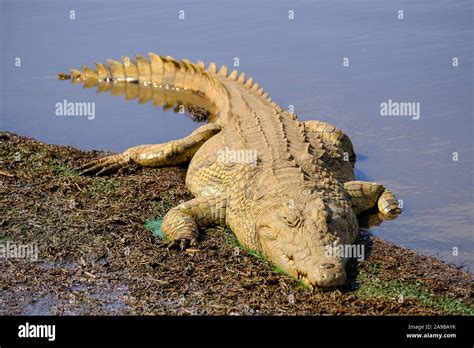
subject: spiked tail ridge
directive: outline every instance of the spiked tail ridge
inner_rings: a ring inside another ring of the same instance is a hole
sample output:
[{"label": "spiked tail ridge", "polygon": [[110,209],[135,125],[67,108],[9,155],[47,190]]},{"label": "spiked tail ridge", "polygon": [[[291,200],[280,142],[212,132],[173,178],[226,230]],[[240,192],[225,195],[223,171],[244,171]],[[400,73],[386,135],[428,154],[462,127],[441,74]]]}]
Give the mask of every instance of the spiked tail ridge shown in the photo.
[{"label": "spiked tail ridge", "polygon": [[[197,61],[195,64],[186,59],[179,61],[169,56],[160,56],[150,52],[148,59],[138,54],[135,61],[124,55],[121,62],[111,59],[107,60],[107,65],[98,62],[95,69],[85,66],[81,70],[71,69],[70,74],[60,73],[57,78],[64,80],[70,79],[74,83],[81,83],[86,87],[98,87],[98,92],[110,91],[112,95],[124,95],[126,99],[137,99],[142,103],[153,100],[154,105],[163,105],[167,108],[177,104],[188,96],[194,95],[191,101],[204,108],[210,108],[214,105],[216,114],[226,115],[230,109],[229,95],[227,87],[231,84],[241,85],[243,92],[247,91],[259,98],[266,104],[279,112],[283,111],[251,77],[247,79],[244,73],[239,74],[235,69],[229,73],[227,67],[223,65],[219,70],[215,63],[210,63],[207,69],[202,61]],[[206,99],[209,103],[197,100],[199,97]],[[211,114],[215,111],[209,110]]]}]

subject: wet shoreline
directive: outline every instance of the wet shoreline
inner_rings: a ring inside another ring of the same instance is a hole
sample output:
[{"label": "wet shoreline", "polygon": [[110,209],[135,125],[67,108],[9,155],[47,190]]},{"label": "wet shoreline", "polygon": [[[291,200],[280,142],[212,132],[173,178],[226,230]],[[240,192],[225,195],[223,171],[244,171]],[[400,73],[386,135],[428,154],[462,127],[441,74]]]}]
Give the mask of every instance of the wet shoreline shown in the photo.
[{"label": "wet shoreline", "polygon": [[357,243],[363,244],[368,255],[363,262],[348,264],[348,282],[344,287],[330,291],[312,293],[298,283],[275,270],[273,266],[239,248],[231,232],[220,228],[207,230],[198,248],[183,252],[170,251],[144,227],[145,221],[162,217],[168,209],[191,196],[184,185],[185,168],[146,169],[132,168],[126,173],[100,178],[79,177],[74,168],[103,154],[96,151],[85,152],[73,147],[50,145],[28,138],[5,132],[0,134],[1,227],[0,239],[21,244],[38,243],[38,261],[2,259],[0,263],[0,314],[50,315],[146,315],[150,314],[193,315],[410,315],[473,314],[471,284],[474,277],[440,261],[378,239],[365,232],[360,234]]}]

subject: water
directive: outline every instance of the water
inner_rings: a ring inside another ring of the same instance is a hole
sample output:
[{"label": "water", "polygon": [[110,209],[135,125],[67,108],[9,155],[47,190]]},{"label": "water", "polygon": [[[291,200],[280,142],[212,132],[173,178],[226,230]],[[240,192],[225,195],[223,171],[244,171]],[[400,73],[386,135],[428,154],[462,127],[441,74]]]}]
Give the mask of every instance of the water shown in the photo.
[{"label": "water", "polygon": [[[372,229],[373,234],[387,240],[439,258],[471,271],[474,265],[473,216],[473,44],[473,6],[471,1],[339,1],[262,1],[257,3],[248,1],[179,1],[141,2],[16,1],[2,0],[1,5],[1,128],[55,144],[67,144],[86,149],[103,149],[119,151],[138,144],[163,142],[185,136],[198,126],[190,118],[138,103],[55,80],[56,73],[107,59],[151,51],[180,58],[232,65],[236,56],[240,60],[240,69],[262,85],[276,102],[285,107],[291,104],[301,120],[319,119],[335,124],[350,135],[360,159],[357,164],[358,179],[382,182],[404,202],[404,213],[397,219]],[[95,119],[55,116],[55,104],[64,100],[95,102]],[[420,118],[380,116],[380,104],[389,100],[420,103]],[[294,10],[295,20],[288,20],[288,10]],[[452,67],[453,56],[459,59],[459,67]],[[21,58],[21,67],[14,67],[15,57]],[[185,20],[179,20],[179,10],[185,10]],[[398,20],[398,10],[404,10],[404,20]],[[76,20],[69,19],[70,9],[75,11]],[[349,58],[349,67],[343,67],[343,57]],[[458,153],[458,161],[453,161],[453,152]]]}]

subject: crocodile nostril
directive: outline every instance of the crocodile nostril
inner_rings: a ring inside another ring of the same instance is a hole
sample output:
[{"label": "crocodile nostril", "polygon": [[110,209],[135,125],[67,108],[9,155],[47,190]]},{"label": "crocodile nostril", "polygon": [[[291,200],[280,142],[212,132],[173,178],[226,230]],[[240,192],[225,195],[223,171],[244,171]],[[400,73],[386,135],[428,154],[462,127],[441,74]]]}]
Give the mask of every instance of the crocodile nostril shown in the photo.
[{"label": "crocodile nostril", "polygon": [[330,269],[335,267],[336,266],[332,263],[324,263],[319,266],[322,269]]}]

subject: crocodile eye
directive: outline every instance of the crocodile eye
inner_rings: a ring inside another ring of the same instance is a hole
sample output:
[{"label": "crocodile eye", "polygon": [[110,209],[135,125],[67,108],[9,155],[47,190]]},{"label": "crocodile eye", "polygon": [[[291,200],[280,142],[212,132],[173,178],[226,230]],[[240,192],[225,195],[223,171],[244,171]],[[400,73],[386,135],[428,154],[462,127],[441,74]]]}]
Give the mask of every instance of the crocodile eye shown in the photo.
[{"label": "crocodile eye", "polygon": [[295,214],[290,214],[292,215],[283,216],[282,219],[288,226],[293,227],[297,227],[300,222],[300,218],[299,216]]},{"label": "crocodile eye", "polygon": [[318,224],[325,222],[329,224],[330,222],[331,224],[332,216],[332,215],[330,211],[325,209],[320,209],[312,212],[312,217],[317,223]]}]

